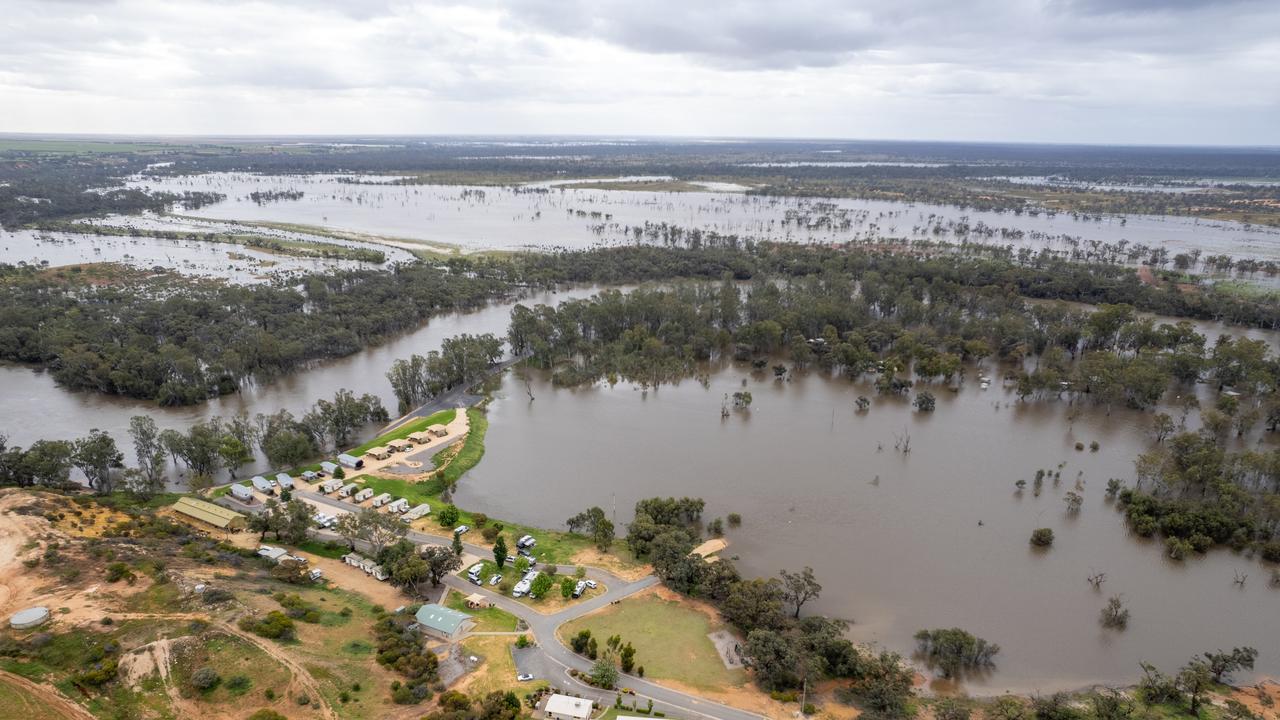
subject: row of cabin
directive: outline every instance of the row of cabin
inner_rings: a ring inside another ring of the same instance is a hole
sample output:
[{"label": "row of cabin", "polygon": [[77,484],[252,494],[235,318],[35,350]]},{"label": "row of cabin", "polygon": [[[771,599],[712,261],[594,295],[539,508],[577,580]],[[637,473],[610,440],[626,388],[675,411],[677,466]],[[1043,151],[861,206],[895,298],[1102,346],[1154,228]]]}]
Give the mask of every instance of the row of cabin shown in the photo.
[{"label": "row of cabin", "polygon": [[371,448],[364,454],[379,460],[386,460],[393,454],[407,452],[417,445],[427,445],[433,437],[445,437],[448,433],[447,427],[442,424],[433,424],[424,431],[420,431],[409,434],[407,438],[390,440],[384,445]]},{"label": "row of cabin", "polygon": [[350,566],[358,568],[380,581],[384,581],[388,579],[389,575],[383,567],[379,565],[373,560],[360,555],[356,553],[349,553],[342,557],[343,562]]},{"label": "row of cabin", "polygon": [[371,506],[375,508],[386,507],[388,512],[399,514],[412,512],[416,513],[406,520],[407,523],[424,516],[430,512],[430,508],[425,503],[411,510],[411,505],[407,499],[395,498],[390,493],[384,493],[374,496],[375,491],[371,488],[361,488],[355,483],[342,484],[343,481],[330,479],[321,485],[321,491],[325,493],[337,492],[338,496],[342,498],[350,498],[353,503],[362,503],[372,498]]}]

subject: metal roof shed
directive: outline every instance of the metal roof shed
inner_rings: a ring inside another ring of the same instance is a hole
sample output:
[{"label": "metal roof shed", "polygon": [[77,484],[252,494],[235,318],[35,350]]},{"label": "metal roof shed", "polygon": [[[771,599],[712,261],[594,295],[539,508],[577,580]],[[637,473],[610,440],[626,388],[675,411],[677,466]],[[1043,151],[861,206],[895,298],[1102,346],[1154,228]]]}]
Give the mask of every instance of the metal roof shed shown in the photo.
[{"label": "metal roof shed", "polygon": [[246,526],[245,516],[232,510],[195,498],[182,497],[173,506],[174,510],[182,515],[196,519],[220,529],[238,530]]},{"label": "metal roof shed", "polygon": [[415,618],[424,631],[435,637],[446,640],[451,640],[471,626],[472,620],[470,615],[433,603],[424,605],[416,612]]}]

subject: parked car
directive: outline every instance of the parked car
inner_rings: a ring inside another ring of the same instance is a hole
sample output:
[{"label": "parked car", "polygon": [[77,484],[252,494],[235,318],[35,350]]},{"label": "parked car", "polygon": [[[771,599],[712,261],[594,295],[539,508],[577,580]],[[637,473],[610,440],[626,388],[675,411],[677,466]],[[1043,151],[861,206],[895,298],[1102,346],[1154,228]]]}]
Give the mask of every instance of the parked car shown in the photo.
[{"label": "parked car", "polygon": [[530,681],[534,679],[534,675],[527,673],[522,673],[517,675],[517,680],[521,682]]},{"label": "parked car", "polygon": [[502,574],[494,574],[489,578],[488,585],[493,586],[498,585],[502,579]]},{"label": "parked car", "polygon": [[596,581],[588,579],[588,580],[583,581],[588,588],[595,589],[599,586]]},{"label": "parked car", "polygon": [[471,528],[466,524],[457,526],[453,531],[455,535],[459,535],[467,533]]}]

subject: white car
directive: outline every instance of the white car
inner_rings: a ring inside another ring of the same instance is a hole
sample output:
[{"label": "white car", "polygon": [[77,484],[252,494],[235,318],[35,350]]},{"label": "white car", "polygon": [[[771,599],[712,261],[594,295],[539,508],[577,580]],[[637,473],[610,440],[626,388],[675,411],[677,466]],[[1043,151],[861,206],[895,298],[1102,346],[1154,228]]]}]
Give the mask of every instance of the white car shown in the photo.
[{"label": "white car", "polygon": [[591,589],[595,589],[599,586],[596,581],[588,579],[584,581],[586,586]]},{"label": "white car", "polygon": [[453,533],[456,535],[460,535],[465,533],[469,531],[470,527],[464,524],[465,525],[460,525],[454,529]]},{"label": "white car", "polygon": [[534,679],[534,675],[526,673],[522,673],[517,675],[517,680],[521,682],[530,681]]},{"label": "white car", "polygon": [[490,586],[494,586],[500,583],[502,579],[502,574],[493,574],[489,579],[488,583]]}]

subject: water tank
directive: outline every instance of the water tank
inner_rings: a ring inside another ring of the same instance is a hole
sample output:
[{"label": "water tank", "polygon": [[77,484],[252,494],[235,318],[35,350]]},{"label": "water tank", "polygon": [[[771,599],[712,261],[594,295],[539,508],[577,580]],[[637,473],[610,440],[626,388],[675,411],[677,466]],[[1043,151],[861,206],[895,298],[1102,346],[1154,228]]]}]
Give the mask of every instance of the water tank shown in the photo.
[{"label": "water tank", "polygon": [[17,629],[27,629],[36,627],[41,625],[48,621],[50,614],[47,607],[37,606],[19,611],[10,617],[10,623],[11,627]]}]

